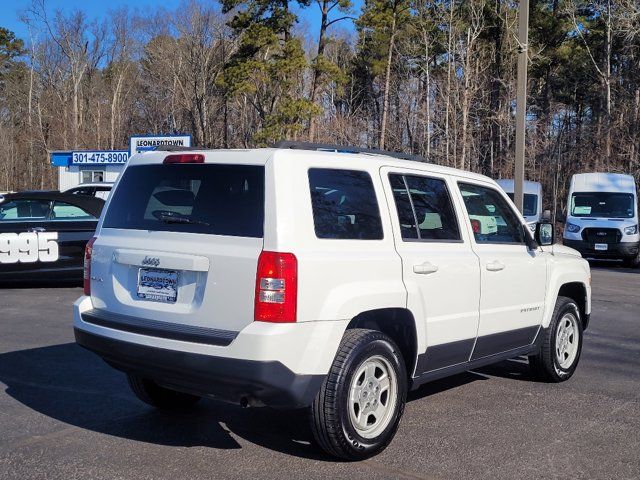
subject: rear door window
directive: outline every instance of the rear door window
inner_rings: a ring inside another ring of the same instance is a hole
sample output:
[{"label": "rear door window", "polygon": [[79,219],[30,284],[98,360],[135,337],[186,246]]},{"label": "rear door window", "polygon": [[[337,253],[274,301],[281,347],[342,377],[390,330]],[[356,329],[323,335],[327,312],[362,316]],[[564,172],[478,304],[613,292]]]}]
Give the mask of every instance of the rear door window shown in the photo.
[{"label": "rear door window", "polygon": [[115,192],[104,218],[103,228],[111,228],[196,233],[261,238],[263,234],[264,210],[264,167],[251,165],[197,164],[155,165],[128,166]]},{"label": "rear door window", "polygon": [[446,241],[457,241],[461,240],[458,223],[452,201],[445,181],[441,179],[409,175],[390,174],[390,179],[400,223],[403,240]]},{"label": "rear door window", "polygon": [[308,172],[315,231],[317,237],[323,239],[347,239],[374,240],[383,238],[383,232],[379,208],[372,180],[368,172],[352,170],[311,168]]}]

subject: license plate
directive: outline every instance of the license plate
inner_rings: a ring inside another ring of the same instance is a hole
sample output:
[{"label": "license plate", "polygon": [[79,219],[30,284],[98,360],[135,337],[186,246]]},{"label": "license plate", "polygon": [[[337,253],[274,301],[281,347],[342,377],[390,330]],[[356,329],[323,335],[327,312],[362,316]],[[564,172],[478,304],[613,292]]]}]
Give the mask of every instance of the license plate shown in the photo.
[{"label": "license plate", "polygon": [[174,271],[149,269],[140,268],[138,275],[137,296],[141,299],[167,303],[175,303],[177,299],[178,273]]},{"label": "license plate", "polygon": [[608,250],[608,244],[598,243],[597,242],[594,246],[594,249],[598,251],[604,251]]}]

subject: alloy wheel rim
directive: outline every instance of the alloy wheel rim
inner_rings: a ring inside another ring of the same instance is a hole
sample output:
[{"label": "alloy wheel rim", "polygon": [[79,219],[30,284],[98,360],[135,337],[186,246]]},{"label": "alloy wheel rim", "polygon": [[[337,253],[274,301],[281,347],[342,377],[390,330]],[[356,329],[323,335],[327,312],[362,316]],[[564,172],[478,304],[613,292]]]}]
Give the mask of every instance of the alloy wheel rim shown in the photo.
[{"label": "alloy wheel rim", "polygon": [[560,320],[556,333],[555,349],[557,365],[563,369],[568,369],[574,362],[578,352],[579,340],[579,332],[577,318],[573,313],[566,313]]},{"label": "alloy wheel rim", "polygon": [[374,356],[365,360],[357,369],[351,381],[348,407],[351,424],[359,435],[364,438],[373,438],[381,434],[391,422],[396,407],[398,387],[395,372],[388,360],[380,356]]}]

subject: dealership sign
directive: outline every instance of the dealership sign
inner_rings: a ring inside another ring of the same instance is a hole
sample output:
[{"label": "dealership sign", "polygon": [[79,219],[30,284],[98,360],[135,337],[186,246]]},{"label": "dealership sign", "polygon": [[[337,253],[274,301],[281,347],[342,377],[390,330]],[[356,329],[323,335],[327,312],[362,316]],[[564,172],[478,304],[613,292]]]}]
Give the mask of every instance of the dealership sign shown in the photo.
[{"label": "dealership sign", "polygon": [[154,150],[160,147],[191,147],[191,135],[142,135],[140,136],[132,136],[130,139],[130,153],[131,155],[145,151]]},{"label": "dealership sign", "polygon": [[89,165],[123,165],[127,163],[130,156],[136,153],[147,151],[152,151],[162,147],[191,147],[191,135],[140,135],[130,137],[130,150],[98,150],[76,151],[57,151],[51,152],[50,158],[53,166],[63,167]]},{"label": "dealership sign", "polygon": [[71,163],[73,165],[96,164],[124,164],[128,161],[129,155],[129,151],[80,151],[76,152],[72,152]]},{"label": "dealership sign", "polygon": [[127,163],[129,156],[129,152],[125,150],[115,150],[111,151],[99,150],[93,150],[91,151],[55,151],[51,153],[51,163],[53,166],[66,167],[73,165],[123,165]]}]

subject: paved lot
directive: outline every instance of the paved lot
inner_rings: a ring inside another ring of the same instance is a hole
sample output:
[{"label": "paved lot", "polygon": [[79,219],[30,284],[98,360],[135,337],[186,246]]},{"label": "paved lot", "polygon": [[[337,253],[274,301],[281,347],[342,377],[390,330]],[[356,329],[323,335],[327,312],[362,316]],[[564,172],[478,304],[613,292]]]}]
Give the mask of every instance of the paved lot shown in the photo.
[{"label": "paved lot", "polygon": [[0,478],[120,479],[301,478],[434,478],[513,479],[564,478],[640,478],[640,271],[600,267],[593,271],[594,301],[591,329],[586,334],[581,364],[572,380],[559,386],[532,381],[523,362],[515,360],[427,385],[412,395],[395,441],[378,457],[359,463],[334,462],[310,444],[304,413],[238,408],[206,399],[194,414],[166,416],[138,402],[128,390],[124,376],[73,344],[69,305],[81,293],[79,288],[41,288],[0,290],[0,388]]}]

